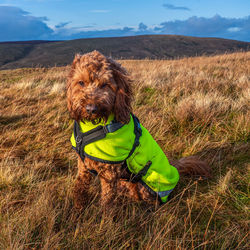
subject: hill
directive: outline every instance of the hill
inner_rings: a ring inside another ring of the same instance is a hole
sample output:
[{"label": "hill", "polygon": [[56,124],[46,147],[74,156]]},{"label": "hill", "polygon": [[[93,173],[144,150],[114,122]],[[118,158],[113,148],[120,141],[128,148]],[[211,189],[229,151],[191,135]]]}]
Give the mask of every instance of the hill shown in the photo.
[{"label": "hill", "polygon": [[108,38],[82,39],[67,41],[50,42],[42,41],[0,43],[0,69],[9,69],[42,66],[40,67],[64,66],[72,62],[73,57],[75,53],[85,53],[96,49],[103,53],[116,59],[169,59],[196,56],[221,54],[226,52],[245,51],[250,50],[250,43],[231,40],[212,38],[202,38],[182,36],[166,35],[149,35],[145,36],[124,37]]},{"label": "hill", "polygon": [[[65,88],[69,67],[4,70],[0,71],[1,92],[0,97],[1,112],[0,117],[0,207],[0,249],[249,249],[249,222],[247,218],[249,211],[248,189],[249,185],[248,171],[249,163],[249,93],[250,52],[209,57],[186,58],[179,60],[154,61],[148,60],[134,61],[120,61],[133,77],[134,100],[133,109],[143,125],[148,129],[170,159],[180,158],[185,156],[196,155],[207,161],[212,169],[213,177],[207,181],[192,180],[188,177],[182,177],[175,197],[157,210],[142,203],[134,203],[125,198],[110,211],[110,215],[103,217],[99,203],[99,182],[96,178],[91,190],[92,200],[83,211],[78,211],[73,208],[72,188],[76,173],[77,157],[71,146],[69,139],[73,128],[66,106]],[[112,216],[112,211],[117,211],[117,217]]]}]

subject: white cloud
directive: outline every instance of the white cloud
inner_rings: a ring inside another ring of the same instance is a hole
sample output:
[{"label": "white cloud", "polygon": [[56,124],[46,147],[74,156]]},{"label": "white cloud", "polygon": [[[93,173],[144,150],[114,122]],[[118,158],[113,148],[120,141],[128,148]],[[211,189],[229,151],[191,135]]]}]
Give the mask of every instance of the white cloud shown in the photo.
[{"label": "white cloud", "polygon": [[228,31],[231,32],[237,32],[241,30],[241,28],[239,27],[232,27],[228,28]]}]

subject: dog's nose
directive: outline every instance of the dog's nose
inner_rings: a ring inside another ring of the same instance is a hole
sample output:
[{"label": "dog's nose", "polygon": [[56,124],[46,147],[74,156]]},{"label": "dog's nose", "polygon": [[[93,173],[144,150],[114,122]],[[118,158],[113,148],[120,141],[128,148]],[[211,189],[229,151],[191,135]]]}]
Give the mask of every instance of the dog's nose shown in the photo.
[{"label": "dog's nose", "polygon": [[93,104],[88,104],[86,107],[86,109],[87,113],[92,114],[96,113],[97,111],[97,106],[96,106]]}]

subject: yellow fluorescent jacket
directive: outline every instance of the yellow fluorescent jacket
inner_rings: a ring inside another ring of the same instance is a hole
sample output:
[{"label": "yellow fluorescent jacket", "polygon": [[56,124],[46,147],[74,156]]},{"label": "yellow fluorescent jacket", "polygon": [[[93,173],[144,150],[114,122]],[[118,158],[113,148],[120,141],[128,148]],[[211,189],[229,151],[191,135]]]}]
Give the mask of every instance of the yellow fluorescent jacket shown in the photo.
[{"label": "yellow fluorescent jacket", "polygon": [[[84,152],[86,156],[113,162],[122,162],[126,159],[127,166],[131,173],[136,174],[151,160],[152,163],[145,175],[141,179],[144,183],[160,197],[162,202],[166,202],[169,195],[176,185],[179,179],[179,174],[176,168],[170,165],[166,156],[159,146],[146,129],[141,124],[142,134],[139,140],[139,145],[128,159],[127,158],[133,146],[135,138],[134,129],[134,121],[131,115],[130,122],[113,133],[107,133],[105,138],[102,139],[89,144],[84,147]],[[79,123],[81,132],[84,133],[100,125],[108,125],[115,117],[111,114],[106,124],[102,123],[102,122],[95,125],[88,121]],[[71,137],[71,142],[73,147],[76,147],[76,140],[75,142],[74,132]]]}]

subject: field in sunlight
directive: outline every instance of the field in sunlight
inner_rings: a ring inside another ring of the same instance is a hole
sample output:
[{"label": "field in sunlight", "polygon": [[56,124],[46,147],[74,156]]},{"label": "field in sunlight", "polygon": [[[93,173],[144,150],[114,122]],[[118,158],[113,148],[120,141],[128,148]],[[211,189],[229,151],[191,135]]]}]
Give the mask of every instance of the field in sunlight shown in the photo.
[{"label": "field in sunlight", "polygon": [[178,195],[157,210],[151,208],[142,203],[133,203],[126,200],[115,209],[120,211],[116,218],[103,218],[99,204],[99,182],[97,178],[92,188],[93,199],[86,209],[80,213],[73,208],[72,186],[76,173],[77,159],[69,140],[73,127],[66,108],[65,87],[69,67],[53,68],[20,69],[0,71],[0,82],[1,86],[0,101],[1,108],[0,121],[0,249],[176,249],[247,249],[249,225],[247,218],[249,207],[249,134],[250,122],[249,118],[250,84],[250,52],[208,57],[187,58],[179,60],[163,60],[121,61],[131,74],[134,81],[134,112],[139,118],[141,122],[151,133],[169,158],[178,158],[191,155],[197,155],[208,162],[212,168],[213,176],[210,180],[198,181],[186,177],[181,179]]}]

